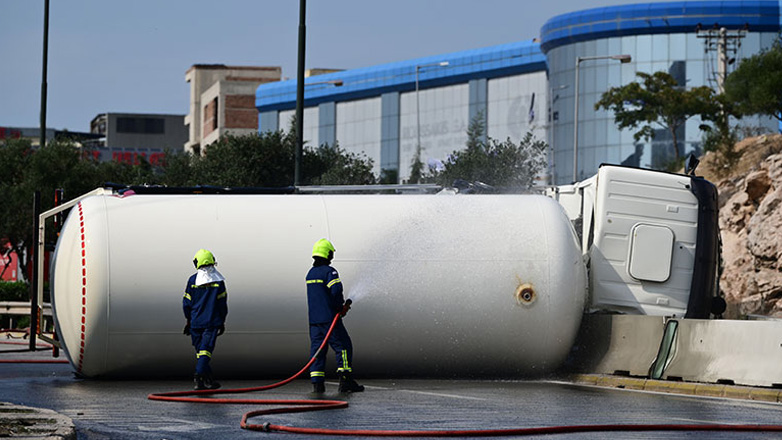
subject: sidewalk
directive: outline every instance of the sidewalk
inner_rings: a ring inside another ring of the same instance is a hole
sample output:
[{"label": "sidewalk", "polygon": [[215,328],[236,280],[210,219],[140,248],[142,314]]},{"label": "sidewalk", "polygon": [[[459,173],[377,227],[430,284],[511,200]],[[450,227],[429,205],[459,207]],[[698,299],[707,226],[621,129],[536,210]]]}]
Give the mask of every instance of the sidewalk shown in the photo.
[{"label": "sidewalk", "polygon": [[76,433],[73,422],[70,418],[48,409],[35,408],[13,404],[5,402],[0,402],[0,437],[4,438],[25,439],[76,440]]}]

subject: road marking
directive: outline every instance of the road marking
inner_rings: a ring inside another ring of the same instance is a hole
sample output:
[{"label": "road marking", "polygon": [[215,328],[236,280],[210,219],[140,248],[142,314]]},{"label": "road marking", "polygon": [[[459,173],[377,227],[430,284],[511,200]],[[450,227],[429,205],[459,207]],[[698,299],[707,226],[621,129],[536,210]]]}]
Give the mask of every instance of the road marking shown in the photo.
[{"label": "road marking", "polygon": [[406,392],[434,396],[441,397],[456,398],[461,399],[474,400],[485,401],[490,399],[475,397],[458,395],[441,393],[429,392],[409,390],[401,390],[399,391]]}]

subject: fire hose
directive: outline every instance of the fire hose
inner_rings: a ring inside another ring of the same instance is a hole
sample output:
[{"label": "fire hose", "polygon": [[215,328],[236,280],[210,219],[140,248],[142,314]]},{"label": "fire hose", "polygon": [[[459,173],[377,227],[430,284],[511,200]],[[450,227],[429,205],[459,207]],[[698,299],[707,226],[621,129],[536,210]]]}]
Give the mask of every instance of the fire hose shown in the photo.
[{"label": "fire hose", "polygon": [[402,430],[332,429],[297,427],[267,423],[255,424],[247,422],[251,418],[273,414],[305,412],[348,408],[348,402],[339,400],[289,399],[240,399],[200,397],[221,394],[236,394],[267,390],[284,386],[300,376],[305,372],[324,348],[336,324],[343,313],[338,313],[334,318],[322,344],[304,367],[291,377],[273,384],[255,387],[212,390],[184,391],[149,394],[148,400],[199,403],[222,404],[287,405],[281,407],[251,411],[244,414],[240,423],[242,429],[270,432],[284,432],[314,435],[385,437],[487,437],[559,434],[592,432],[685,431],[754,432],[782,432],[782,425],[724,424],[619,424],[573,425],[501,429],[455,430]]}]

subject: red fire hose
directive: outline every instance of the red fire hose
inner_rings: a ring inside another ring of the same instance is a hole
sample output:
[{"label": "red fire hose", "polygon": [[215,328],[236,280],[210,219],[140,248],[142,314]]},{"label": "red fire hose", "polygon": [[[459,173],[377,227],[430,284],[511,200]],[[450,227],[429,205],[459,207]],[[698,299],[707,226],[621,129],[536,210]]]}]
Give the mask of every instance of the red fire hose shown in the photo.
[{"label": "red fire hose", "polygon": [[471,430],[377,430],[355,429],[328,429],[296,427],[266,423],[260,425],[248,423],[248,419],[263,415],[328,410],[348,407],[348,402],[336,400],[315,400],[311,399],[293,400],[259,399],[220,399],[201,397],[187,397],[220,394],[235,394],[267,390],[280,387],[292,381],[304,373],[314,361],[326,344],[340,316],[336,314],[323,342],[309,362],[298,372],[289,378],[274,384],[256,387],[214,390],[187,391],[149,394],[147,399],[154,400],[198,403],[229,404],[288,405],[289,406],[246,412],[243,416],[240,425],[244,429],[268,432],[274,431],[314,435],[391,437],[479,437],[518,436],[591,432],[685,431],[778,432],[782,432],[782,425],[714,424],[624,424],[578,425],[501,429]]}]

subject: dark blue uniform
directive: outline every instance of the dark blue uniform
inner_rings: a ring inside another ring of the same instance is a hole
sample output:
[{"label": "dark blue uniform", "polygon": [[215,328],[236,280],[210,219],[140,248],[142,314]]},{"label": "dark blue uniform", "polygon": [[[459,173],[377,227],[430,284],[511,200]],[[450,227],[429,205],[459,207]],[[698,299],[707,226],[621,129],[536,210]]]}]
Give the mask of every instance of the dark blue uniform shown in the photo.
[{"label": "dark blue uniform", "polygon": [[[337,270],[327,264],[313,266],[306,276],[310,330],[311,348],[310,355],[314,356],[318,348],[322,343],[335,316],[343,310],[343,287]],[[351,340],[343,323],[341,317],[336,324],[328,343],[335,352],[338,366],[337,372],[350,374],[351,370],[353,349]],[[327,347],[326,346],[310,367],[310,375],[312,383],[325,382],[325,368]]]},{"label": "dark blue uniform", "polygon": [[190,325],[191,339],[196,352],[197,361],[196,370],[196,375],[207,375],[211,373],[209,364],[215,345],[219,328],[223,326],[228,312],[227,305],[227,294],[224,281],[208,283],[200,286],[195,284],[196,274],[192,274],[188,281],[183,300],[183,312]]}]

